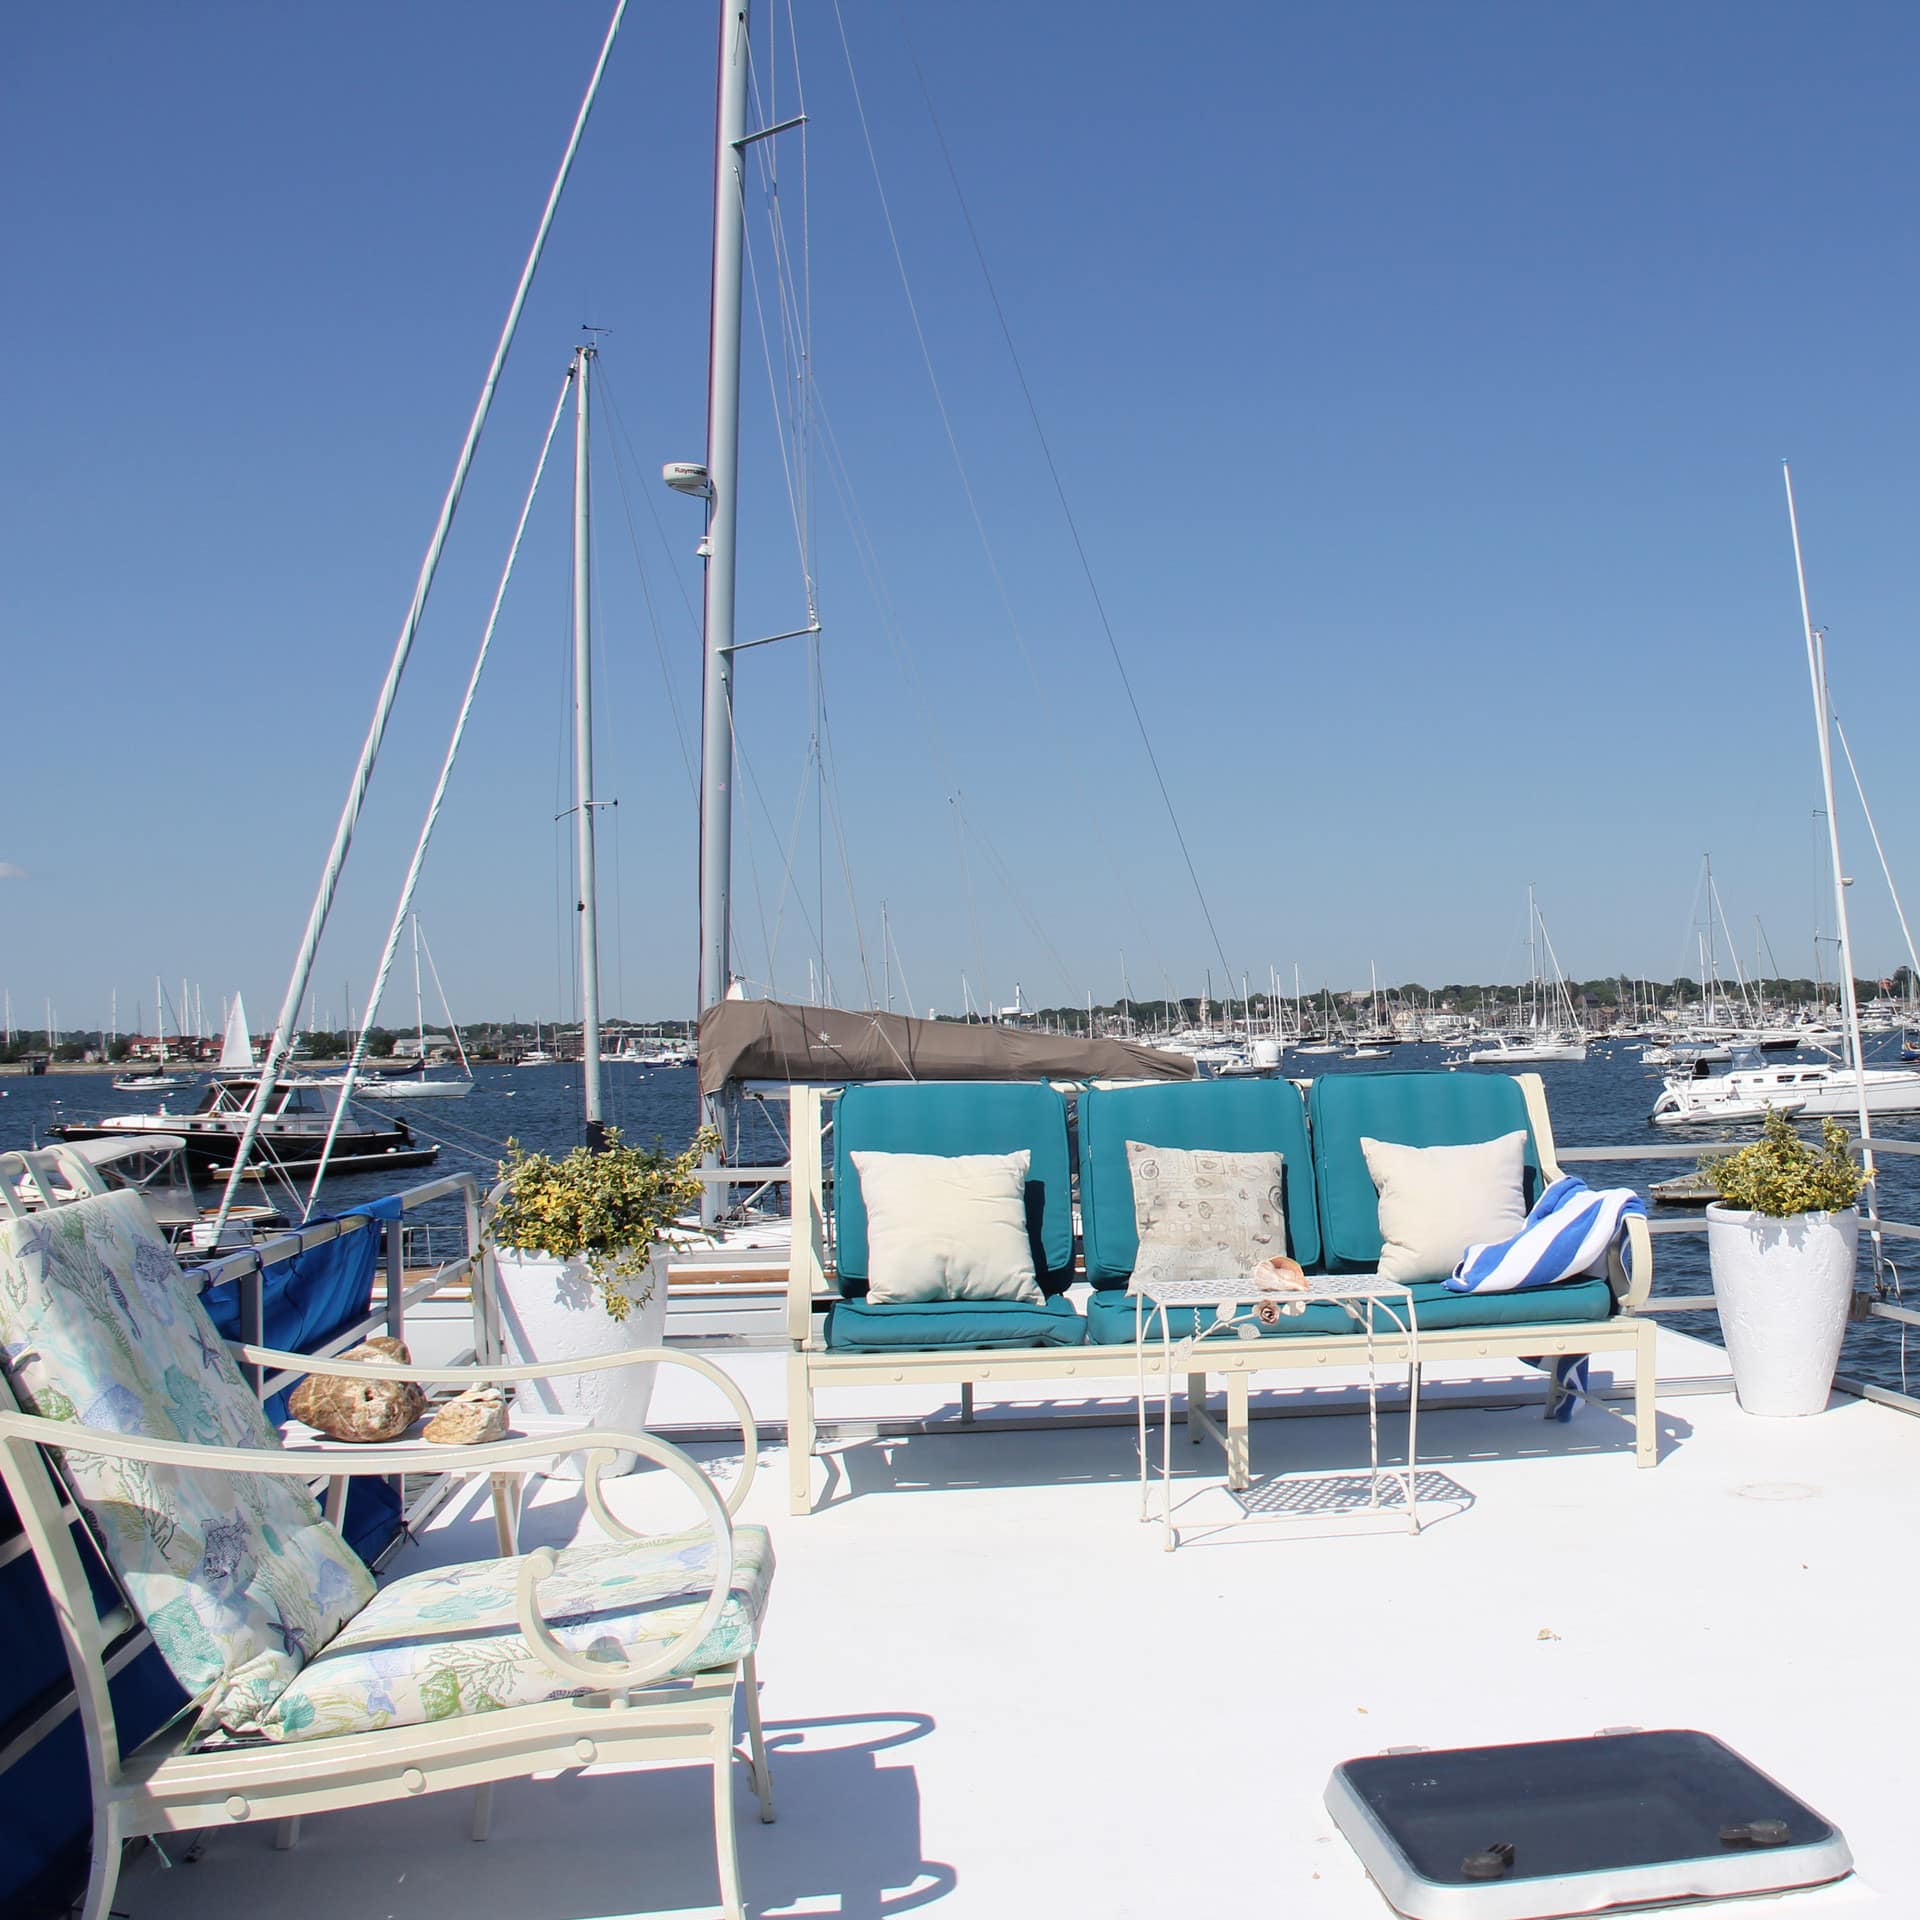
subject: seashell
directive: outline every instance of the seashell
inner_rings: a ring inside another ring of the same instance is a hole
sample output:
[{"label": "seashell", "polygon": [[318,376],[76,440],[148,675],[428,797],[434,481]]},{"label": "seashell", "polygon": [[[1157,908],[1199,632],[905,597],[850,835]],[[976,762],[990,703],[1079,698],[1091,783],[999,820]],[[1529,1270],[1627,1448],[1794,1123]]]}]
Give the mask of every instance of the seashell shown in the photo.
[{"label": "seashell", "polygon": [[421,1436],[425,1442],[438,1445],[475,1445],[505,1438],[508,1432],[507,1399],[499,1386],[485,1385],[470,1388],[443,1406],[426,1425]]}]

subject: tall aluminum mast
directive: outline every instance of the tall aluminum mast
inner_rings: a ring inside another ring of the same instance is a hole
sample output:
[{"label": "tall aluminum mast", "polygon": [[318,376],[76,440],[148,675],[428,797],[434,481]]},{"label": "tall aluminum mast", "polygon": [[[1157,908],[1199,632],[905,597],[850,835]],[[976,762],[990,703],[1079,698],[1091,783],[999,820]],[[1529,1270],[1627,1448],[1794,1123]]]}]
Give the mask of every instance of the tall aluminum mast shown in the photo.
[{"label": "tall aluminum mast", "polygon": [[[750,0],[721,0],[717,83],[707,447],[704,493],[707,502],[703,620],[704,668],[699,843],[699,931],[698,1010],[702,1013],[725,998],[731,983],[730,906],[732,838],[733,710],[742,276]],[[702,1124],[720,1128],[724,1117],[723,1095],[702,1093]],[[709,1183],[702,1200],[702,1221],[711,1226],[721,1213],[721,1189]]]},{"label": "tall aluminum mast", "polygon": [[602,1090],[594,828],[591,639],[590,368],[597,352],[590,342],[579,347],[574,360],[576,415],[573,544],[573,602],[576,837],[579,887],[583,1094],[586,1144],[596,1151],[605,1144]]},{"label": "tall aluminum mast", "polygon": [[706,563],[704,589],[703,771],[700,812],[700,928],[699,1007],[702,1012],[726,996],[730,981],[730,930],[733,654],[735,629],[741,316],[749,14],[749,0],[723,0],[717,95],[707,455]]}]

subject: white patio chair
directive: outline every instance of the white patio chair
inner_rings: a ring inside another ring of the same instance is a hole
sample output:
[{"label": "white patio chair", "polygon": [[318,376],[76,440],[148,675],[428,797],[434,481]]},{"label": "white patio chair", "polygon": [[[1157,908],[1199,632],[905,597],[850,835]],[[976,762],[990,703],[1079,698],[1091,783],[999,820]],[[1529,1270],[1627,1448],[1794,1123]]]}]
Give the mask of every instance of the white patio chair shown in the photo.
[{"label": "white patio chair", "polygon": [[[736,1695],[744,1684],[751,1776],[764,1821],[773,1817],[753,1658],[774,1564],[765,1529],[731,1524],[752,1473],[757,1437],[736,1388],[703,1361],[743,1415],[744,1470],[727,1501],[687,1454],[647,1432],[548,1433],[476,1447],[387,1446],[325,1451],[282,1447],[235,1361],[313,1372],[504,1380],[537,1376],[538,1367],[416,1371],[225,1346],[135,1194],[104,1192],[25,1214],[0,1170],[0,1445],[0,1470],[54,1601],[86,1737],[94,1805],[92,1867],[83,1920],[107,1920],[126,1839],[275,1819],[289,1844],[301,1815],[462,1787],[477,1788],[473,1836],[484,1838],[494,1781],[589,1766],[691,1761],[711,1764],[721,1906],[730,1920],[742,1915],[730,1785]],[[584,1497],[612,1543],[480,1561],[405,1577],[382,1589],[314,1503],[310,1479],[446,1470],[497,1473],[574,1450],[585,1452]],[[108,1659],[143,1624],[190,1697],[189,1710],[134,1753],[121,1753],[108,1686]],[[606,1508],[599,1461],[617,1447],[662,1468],[693,1497],[701,1523],[677,1535],[641,1536]],[[130,1604],[98,1605],[71,1528],[86,1524]]]}]

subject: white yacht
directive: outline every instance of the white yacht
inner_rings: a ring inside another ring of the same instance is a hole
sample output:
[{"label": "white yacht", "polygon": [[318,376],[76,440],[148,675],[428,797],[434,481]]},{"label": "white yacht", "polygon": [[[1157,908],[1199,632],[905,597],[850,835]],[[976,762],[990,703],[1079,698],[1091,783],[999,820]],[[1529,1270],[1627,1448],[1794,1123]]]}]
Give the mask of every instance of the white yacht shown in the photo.
[{"label": "white yacht", "polygon": [[1515,1032],[1502,1032],[1485,1036],[1486,1043],[1467,1053],[1467,1064],[1487,1064],[1512,1065],[1556,1062],[1583,1063],[1587,1055],[1587,1038],[1583,1033],[1548,1029],[1534,1029]]},{"label": "white yacht", "polygon": [[1664,1127],[1748,1121],[1762,1118],[1769,1107],[1794,1115],[1856,1117],[1863,1091],[1869,1113],[1880,1115],[1920,1112],[1920,1069],[1871,1067],[1860,1070],[1833,1062],[1789,1062],[1767,1065],[1757,1048],[1735,1047],[1727,1072],[1668,1075],[1651,1114],[1653,1124]]}]

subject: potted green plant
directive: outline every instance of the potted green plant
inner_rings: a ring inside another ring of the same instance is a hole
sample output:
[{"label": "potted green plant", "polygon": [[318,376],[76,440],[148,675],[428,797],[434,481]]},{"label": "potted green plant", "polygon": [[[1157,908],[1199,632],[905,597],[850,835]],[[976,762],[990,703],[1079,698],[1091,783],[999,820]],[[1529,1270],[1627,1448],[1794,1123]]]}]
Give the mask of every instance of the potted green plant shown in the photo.
[{"label": "potted green plant", "polygon": [[1786,1113],[1769,1109],[1760,1140],[1710,1165],[1722,1197],[1706,1210],[1716,1307],[1740,1405],[1749,1414],[1796,1417],[1821,1411],[1827,1403],[1849,1312],[1856,1265],[1862,1171],[1848,1154],[1846,1133],[1833,1119],[1824,1119],[1818,1147],[1799,1136]]},{"label": "potted green plant", "polygon": [[[528,1152],[511,1139],[485,1214],[485,1242],[505,1345],[512,1361],[555,1362],[659,1346],[664,1338],[668,1286],[658,1251],[682,1245],[681,1216],[698,1205],[704,1188],[697,1172],[703,1157],[718,1147],[718,1135],[703,1129],[681,1154],[631,1146],[612,1128],[602,1149],[579,1147],[561,1157]],[[541,1410],[613,1429],[644,1425],[656,1369],[649,1364],[530,1382],[526,1391]],[[634,1458],[624,1454],[614,1470],[631,1471]]]}]

